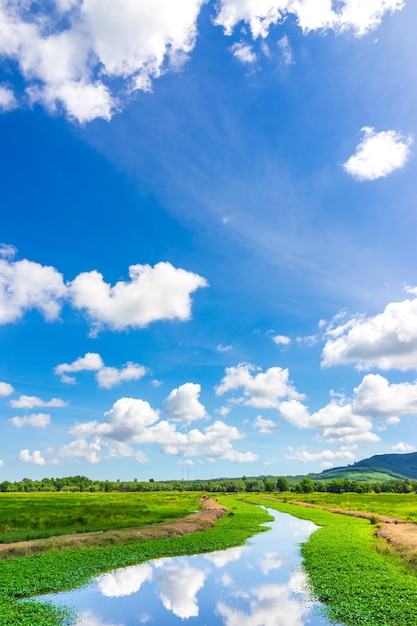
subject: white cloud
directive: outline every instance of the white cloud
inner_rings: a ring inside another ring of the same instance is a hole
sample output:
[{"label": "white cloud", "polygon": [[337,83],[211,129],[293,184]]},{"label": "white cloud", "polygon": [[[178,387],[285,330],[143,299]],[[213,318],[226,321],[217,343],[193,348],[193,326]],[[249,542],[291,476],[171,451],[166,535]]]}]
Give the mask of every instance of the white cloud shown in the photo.
[{"label": "white cloud", "polygon": [[153,577],[153,571],[151,566],[147,563],[139,565],[128,567],[102,575],[97,578],[97,584],[100,591],[103,596],[112,598],[117,597],[125,597],[138,592],[144,583],[152,581]]},{"label": "white cloud", "polygon": [[67,406],[67,403],[61,399],[57,398],[53,398],[49,401],[44,401],[40,398],[35,396],[20,395],[18,399],[10,401],[10,405],[14,408],[27,408],[29,409],[37,407],[50,407],[59,408]]},{"label": "white cloud", "polygon": [[3,258],[10,259],[14,258],[17,253],[17,248],[14,246],[10,244],[0,243],[0,257]]},{"label": "white cloud", "polygon": [[33,414],[28,416],[20,417],[15,417],[8,419],[12,424],[18,428],[20,428],[26,425],[32,426],[34,428],[43,428],[49,425],[51,418],[49,414],[40,413],[38,414]]},{"label": "white cloud", "polygon": [[395,453],[408,453],[416,451],[416,449],[414,446],[404,442],[400,442],[390,447],[392,448],[389,448]]},{"label": "white cloud", "polygon": [[386,424],[389,425],[395,425],[401,422],[400,418],[396,416],[392,416],[394,417],[391,417],[386,420]]},{"label": "white cloud", "polygon": [[83,458],[97,463],[101,458],[99,452],[104,455],[113,441],[128,444],[154,444],[159,445],[163,453],[182,457],[203,456],[209,459],[220,458],[235,462],[251,462],[257,459],[256,455],[250,452],[238,452],[233,447],[232,442],[246,437],[236,428],[218,420],[208,426],[202,431],[194,429],[184,432],[177,431],[176,425],[165,420],[159,420],[159,411],[155,410],[144,400],[132,398],[121,398],[115,402],[111,410],[106,413],[102,422],[94,421],[76,424],[69,432],[76,439],[61,450],[61,455]]},{"label": "white cloud", "polygon": [[235,367],[226,368],[226,374],[219,385],[215,389],[217,395],[222,395],[227,392],[243,388],[244,397],[233,401],[259,408],[278,408],[282,398],[294,398],[301,399],[303,396],[296,391],[289,379],[289,374],[288,369],[283,369],[279,367],[272,367],[265,371],[255,374],[253,373],[260,370],[253,365],[245,363],[241,363]]},{"label": "white cloud", "polygon": [[357,147],[355,154],[348,159],[343,165],[345,171],[356,179],[361,181],[366,180],[375,180],[381,177],[385,177],[394,171],[403,167],[407,161],[410,155],[410,147],[412,143],[412,139],[410,136],[406,137],[395,131],[391,130],[376,133],[372,127],[365,127],[361,129],[364,133],[364,138]]},{"label": "white cloud", "polygon": [[45,459],[41,455],[40,451],[36,450],[31,454],[29,449],[24,449],[20,451],[18,458],[20,462],[33,464],[38,465],[45,465],[46,463]]},{"label": "white cloud", "polygon": [[272,26],[279,24],[289,15],[295,16],[300,27],[305,33],[316,30],[326,31],[332,29],[337,31],[352,30],[356,36],[361,36],[378,27],[385,13],[402,9],[405,3],[403,0],[340,0],[333,8],[331,0],[221,0],[219,4],[219,11],[214,23],[223,26],[226,34],[230,35],[235,27],[243,20],[249,25],[253,38],[267,37]]},{"label": "white cloud", "polygon": [[291,447],[288,448],[289,454],[284,455],[287,459],[299,461],[303,463],[313,462],[321,460],[324,460],[328,462],[337,460],[354,461],[356,457],[354,453],[356,446],[341,446],[340,449],[335,451],[326,449],[316,453],[312,453],[307,451],[305,446],[295,449]]},{"label": "white cloud", "polygon": [[120,369],[112,367],[104,367],[97,372],[96,378],[100,387],[109,389],[123,382],[138,380],[142,378],[146,374],[147,370],[144,366],[129,362]]},{"label": "white cloud", "polygon": [[216,349],[220,352],[224,352],[229,351],[233,349],[233,346],[231,345],[225,345],[219,344]]},{"label": "white cloud", "polygon": [[60,376],[62,381],[70,384],[75,382],[74,378],[66,374],[71,373],[77,373],[83,371],[97,371],[104,368],[104,363],[100,355],[101,354],[88,352],[83,357],[79,357],[71,363],[65,363],[57,365],[54,369],[54,373]]},{"label": "white cloud", "polygon": [[417,414],[417,382],[409,383],[390,384],[387,379],[380,375],[376,374],[368,374],[363,379],[360,385],[354,389],[355,397],[353,401],[353,406],[354,410],[361,414],[374,418],[383,417],[391,417],[390,423],[397,423],[398,415]]},{"label": "white cloud", "polygon": [[14,322],[20,319],[25,311],[36,308],[48,322],[58,318],[62,305],[62,301],[66,294],[66,290],[62,275],[53,267],[45,266],[26,260],[11,262],[0,258],[0,324]]},{"label": "white cloud", "polygon": [[[118,624],[107,622],[103,622],[100,617],[95,616],[91,611],[87,611],[81,613],[77,618],[77,626],[124,626],[120,623],[116,623]],[[61,3],[65,0],[60,0]]]},{"label": "white cloud", "polygon": [[279,48],[281,52],[282,58],[284,65],[290,65],[294,63],[292,49],[287,35],[285,35],[280,39],[279,39],[277,43]]},{"label": "white cloud", "polygon": [[271,420],[265,419],[262,416],[258,415],[255,420],[254,424],[255,428],[259,429],[259,432],[263,434],[270,434],[281,431],[281,425]]},{"label": "white cloud", "polygon": [[199,396],[201,391],[201,387],[199,384],[191,383],[186,383],[171,391],[166,400],[166,409],[168,414],[174,421],[185,422],[189,422],[207,417],[207,414],[204,406],[199,401]]},{"label": "white cloud", "polygon": [[6,112],[14,109],[18,106],[15,98],[14,93],[11,89],[3,85],[0,85],[0,112],[2,111]]},{"label": "white cloud", "polygon": [[[335,326],[330,325],[327,331],[327,340],[322,353],[322,363],[323,367],[349,363],[356,363],[359,369],[366,369],[375,366],[383,370],[397,368],[401,370],[417,369],[417,298],[390,303],[386,306],[383,312],[371,317],[356,316]],[[410,288],[409,293],[415,293]]]},{"label": "white cloud", "polygon": [[207,286],[207,281],[199,275],[173,267],[169,262],[161,262],[152,267],[148,265],[133,265],[129,267],[130,282],[121,281],[112,286],[104,282],[102,275],[96,271],[80,273],[70,285],[73,306],[77,309],[85,310],[96,331],[103,327],[107,327],[113,330],[120,330],[128,328],[142,328],[157,320],[188,320],[191,315],[191,303],[190,294],[199,288]]},{"label": "white cloud", "polygon": [[249,65],[253,65],[257,60],[256,54],[251,46],[247,44],[241,43],[235,43],[230,49],[234,57],[238,59],[241,63]]},{"label": "white cloud", "polygon": [[159,576],[160,592],[159,591],[160,598],[164,607],[178,617],[185,619],[198,616],[199,610],[197,599],[197,592],[204,586],[204,582],[207,575],[203,570],[192,568],[187,565],[183,566],[167,565],[163,570]]},{"label": "white cloud", "polygon": [[4,396],[8,396],[15,392],[13,386],[8,383],[2,382],[0,382],[0,397]]},{"label": "white cloud", "polygon": [[0,54],[17,62],[20,72],[26,83],[26,90],[32,102],[40,102],[53,110],[62,107],[68,116],[82,123],[98,117],[109,119],[124,101],[128,101],[130,94],[138,89],[150,91],[153,80],[171,68],[175,69],[183,63],[194,46],[197,32],[196,21],[204,0],[183,0],[180,4],[167,0],[153,0],[151,5],[145,0],[114,0],[105,3],[101,0],[58,0],[53,11],[51,5],[39,6],[37,12],[29,12],[25,3],[3,3],[0,7],[0,21],[2,25],[2,39],[0,45]]},{"label": "white cloud", "polygon": [[272,341],[277,345],[286,346],[290,344],[291,343],[291,339],[289,337],[282,335],[276,335],[271,337]]}]

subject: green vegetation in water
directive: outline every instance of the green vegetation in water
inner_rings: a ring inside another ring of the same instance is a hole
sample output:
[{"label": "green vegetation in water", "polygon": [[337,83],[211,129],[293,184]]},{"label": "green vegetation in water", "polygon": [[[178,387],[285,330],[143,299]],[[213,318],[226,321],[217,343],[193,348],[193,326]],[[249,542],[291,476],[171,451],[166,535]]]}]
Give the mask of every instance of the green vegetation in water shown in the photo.
[{"label": "green vegetation in water", "polygon": [[[53,626],[72,623],[71,612],[53,605],[30,602],[18,603],[17,599],[66,590],[87,584],[92,577],[116,568],[137,564],[151,559],[176,555],[184,555],[215,551],[242,544],[250,537],[266,528],[260,525],[271,519],[265,510],[240,501],[233,497],[225,497],[218,500],[228,507],[230,513],[219,519],[215,526],[207,530],[184,536],[165,538],[117,547],[97,548],[50,553],[11,559],[0,562],[0,613],[2,626]],[[152,497],[148,494],[147,498],[152,507]],[[194,500],[199,496],[194,494]]]},{"label": "green vegetation in water", "polygon": [[415,572],[400,564],[399,560],[388,552],[384,553],[378,550],[382,545],[374,536],[375,527],[368,520],[331,513],[326,511],[288,504],[258,497],[255,501],[266,506],[302,519],[308,519],[321,526],[302,547],[303,565],[308,575],[314,596],[326,606],[329,619],[353,626],[363,625],[372,626],[416,626],[417,577]]},{"label": "green vegetation in water", "polygon": [[137,493],[0,493],[0,544],[69,534],[141,527],[148,524],[184,517],[199,508],[198,497],[195,493],[157,492],[151,494]]}]

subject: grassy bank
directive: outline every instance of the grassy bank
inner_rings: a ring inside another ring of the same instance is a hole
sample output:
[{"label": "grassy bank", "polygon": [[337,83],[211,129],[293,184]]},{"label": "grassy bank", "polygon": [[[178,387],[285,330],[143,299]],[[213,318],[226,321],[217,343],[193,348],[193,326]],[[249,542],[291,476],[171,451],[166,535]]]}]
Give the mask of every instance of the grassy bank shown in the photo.
[{"label": "grassy bank", "polygon": [[387,516],[401,519],[413,523],[417,523],[417,494],[413,493],[404,494],[388,493],[365,493],[367,494],[349,493],[336,494],[330,493],[319,493],[315,492],[310,494],[284,494],[288,499],[302,501],[334,508],[340,508],[347,511],[352,510],[374,513]]},{"label": "grassy bank", "polygon": [[415,573],[401,564],[397,558],[385,550],[382,543],[374,537],[375,526],[367,520],[335,514],[322,510],[303,507],[265,499],[260,496],[252,500],[277,510],[288,513],[302,519],[308,519],[321,526],[302,547],[305,569],[309,576],[314,596],[327,605],[328,616],[332,619],[353,626],[363,625],[372,626],[416,626],[417,577]]},{"label": "grassy bank", "polygon": [[130,493],[0,493],[0,544],[77,533],[93,532],[129,528],[140,528],[146,525],[186,516],[199,508],[199,499],[196,493],[159,492],[151,494]]},{"label": "grassy bank", "polygon": [[59,608],[34,602],[18,603],[16,599],[52,592],[70,589],[84,584],[94,576],[114,568],[137,564],[147,560],[165,556],[192,554],[217,550],[243,544],[247,538],[262,530],[261,524],[269,519],[268,514],[263,510],[230,497],[218,498],[221,503],[228,507],[229,513],[218,521],[213,528],[192,535],[155,540],[120,547],[98,548],[51,553],[6,560],[0,563],[0,613],[2,626],[54,626],[71,623],[71,615]]}]

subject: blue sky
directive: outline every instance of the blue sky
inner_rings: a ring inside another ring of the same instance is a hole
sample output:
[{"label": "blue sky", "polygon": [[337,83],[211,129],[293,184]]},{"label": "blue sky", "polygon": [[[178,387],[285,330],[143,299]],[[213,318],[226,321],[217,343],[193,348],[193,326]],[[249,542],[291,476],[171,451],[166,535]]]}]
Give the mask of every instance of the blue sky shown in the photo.
[{"label": "blue sky", "polygon": [[169,479],[315,472],[380,453],[416,450],[417,381],[416,174],[415,150],[417,90],[415,29],[417,7],[410,1],[221,0],[217,2],[153,0],[57,0],[37,3],[0,0],[1,229],[0,234],[0,476],[8,480],[82,474],[101,479]]}]

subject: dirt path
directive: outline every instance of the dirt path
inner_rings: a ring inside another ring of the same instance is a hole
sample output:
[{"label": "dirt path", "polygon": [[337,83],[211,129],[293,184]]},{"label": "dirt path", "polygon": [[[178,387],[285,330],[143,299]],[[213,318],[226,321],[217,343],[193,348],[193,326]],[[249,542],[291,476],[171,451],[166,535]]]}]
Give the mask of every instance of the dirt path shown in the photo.
[{"label": "dirt path", "polygon": [[153,539],[185,535],[212,527],[220,517],[226,513],[227,508],[207,496],[203,496],[200,500],[203,509],[183,518],[156,524],[151,524],[140,529],[125,529],[79,534],[66,535],[49,538],[4,544],[0,544],[0,559],[57,550],[85,548],[115,545],[123,545],[137,541],[142,542]]}]

